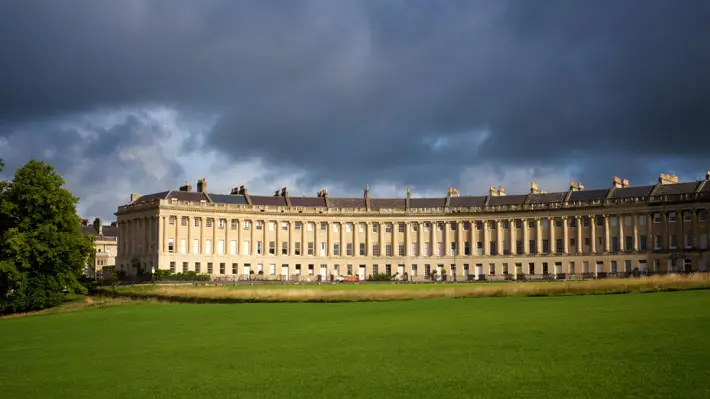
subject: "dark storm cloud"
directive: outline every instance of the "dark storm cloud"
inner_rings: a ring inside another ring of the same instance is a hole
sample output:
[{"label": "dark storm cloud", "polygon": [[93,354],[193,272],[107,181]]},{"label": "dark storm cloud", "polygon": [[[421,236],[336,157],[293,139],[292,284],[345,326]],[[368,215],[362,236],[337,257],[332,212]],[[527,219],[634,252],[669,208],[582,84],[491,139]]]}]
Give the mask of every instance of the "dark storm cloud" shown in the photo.
[{"label": "dark storm cloud", "polygon": [[[453,183],[462,167],[488,164],[501,171],[510,166],[561,168],[577,163],[587,185],[608,185],[611,175],[621,174],[641,184],[672,164],[677,172],[694,175],[707,166],[704,151],[710,144],[710,90],[708,38],[710,34],[710,1],[563,1],[321,1],[151,1],[4,2],[0,7],[0,118],[6,123],[18,123],[39,117],[128,104],[157,103],[189,108],[199,107],[222,114],[206,143],[238,160],[261,156],[270,165],[306,169],[305,183],[336,181],[357,186],[377,179],[422,186]],[[93,154],[116,145],[107,139],[94,144]],[[486,140],[480,140],[481,131],[489,132]]]}]

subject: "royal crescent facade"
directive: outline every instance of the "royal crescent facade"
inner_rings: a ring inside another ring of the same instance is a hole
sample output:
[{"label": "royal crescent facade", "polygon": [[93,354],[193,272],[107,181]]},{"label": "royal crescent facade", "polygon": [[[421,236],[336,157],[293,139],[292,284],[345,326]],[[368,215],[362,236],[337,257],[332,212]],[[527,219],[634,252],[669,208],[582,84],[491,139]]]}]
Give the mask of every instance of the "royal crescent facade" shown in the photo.
[{"label": "royal crescent facade", "polygon": [[206,179],[200,179],[195,190],[188,184],[175,190],[146,195],[132,194],[130,203],[119,207],[116,213],[119,239],[116,266],[129,275],[159,269],[168,269],[176,273],[194,272],[211,275],[213,279],[314,281],[349,275],[366,279],[371,275],[384,273],[412,281],[439,280],[453,281],[564,278],[599,278],[634,274],[706,272],[710,261],[708,247],[710,196],[710,171],[702,181],[679,182],[677,176],[661,174],[656,185],[630,186],[628,181],[614,177],[611,188],[587,189],[572,180],[569,191],[548,193],[532,184],[529,194],[507,196],[504,189],[491,186],[487,196],[460,196],[454,187],[441,198],[413,198],[408,190],[405,198],[371,198],[367,186],[362,198],[334,198],[324,189],[314,197],[290,197],[286,187],[271,196],[251,196],[244,186],[233,189],[230,195],[208,193]]}]

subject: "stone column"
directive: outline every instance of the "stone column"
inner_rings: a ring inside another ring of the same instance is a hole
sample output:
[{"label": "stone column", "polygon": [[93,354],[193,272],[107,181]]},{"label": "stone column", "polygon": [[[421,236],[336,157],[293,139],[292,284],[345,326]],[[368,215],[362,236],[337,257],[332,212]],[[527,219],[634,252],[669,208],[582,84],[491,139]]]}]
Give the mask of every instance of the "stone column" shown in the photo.
[{"label": "stone column", "polygon": [[510,243],[510,254],[512,255],[516,255],[517,253],[517,245],[516,230],[515,219],[508,219],[509,227],[510,231],[509,232],[510,239],[509,237]]},{"label": "stone column", "polygon": [[365,227],[366,237],[366,255],[369,257],[373,256],[372,245],[372,241],[371,228],[372,224],[371,222],[367,222]]},{"label": "stone column", "polygon": [[576,253],[579,254],[583,254],[584,252],[583,239],[583,220],[581,216],[575,216],[576,223],[577,243]]},{"label": "stone column", "polygon": [[409,222],[405,222],[405,256],[412,256],[411,249],[411,223]]},{"label": "stone column", "polygon": [[503,235],[502,220],[498,220],[496,221],[497,235],[496,239],[497,243],[496,248],[498,256],[504,253],[504,240]]},{"label": "stone column", "polygon": [[360,221],[353,222],[353,227],[352,231],[353,237],[353,255],[354,257],[358,257],[360,256],[359,249],[359,233],[360,223]]},{"label": "stone column", "polygon": [[553,216],[547,219],[549,219],[550,236],[550,253],[553,254],[557,253],[556,240],[556,220]]},{"label": "stone column", "polygon": [[[647,229],[650,240],[651,251],[655,251],[656,248],[655,243],[655,235],[654,216],[653,212],[652,212],[647,215],[646,214],[647,220]],[[649,270],[652,270],[653,265],[649,265]]]},{"label": "stone column", "polygon": [[424,235],[423,233],[424,227],[424,223],[422,222],[418,222],[418,245],[419,249],[418,256],[424,256],[424,246],[423,239]]},{"label": "stone column", "polygon": [[618,231],[618,237],[619,246],[618,244],[619,250],[620,252],[624,252],[627,249],[625,245],[625,234],[624,229],[625,219],[625,215],[617,215]]},{"label": "stone column", "polygon": [[604,245],[604,252],[609,254],[610,250],[610,237],[609,220],[609,216],[607,215],[603,215],[604,219],[605,240]]},{"label": "stone column", "polygon": [[[301,224],[301,252],[300,256],[307,256],[307,247],[306,234],[308,226],[309,221],[302,221]],[[314,250],[315,252],[315,247]]]},{"label": "stone column", "polygon": [[447,224],[450,222],[444,221],[443,223],[442,236],[443,250],[443,254],[440,256],[448,256],[449,254],[449,234],[450,226]]},{"label": "stone column", "polygon": [[250,225],[250,257],[254,257],[256,253],[256,220],[252,219],[251,218]]},{"label": "stone column", "polygon": [[639,250],[639,242],[638,225],[638,221],[639,215],[635,214],[633,215],[632,216],[633,220],[632,221],[633,231],[632,229],[633,238],[632,236],[633,251],[636,252]]},{"label": "stone column", "polygon": [[340,222],[339,227],[340,239],[339,237],[340,243],[340,257],[346,256],[347,252],[347,246],[345,238],[345,234],[346,226],[347,222]]},{"label": "stone column", "polygon": [[458,220],[456,225],[457,229],[456,233],[458,234],[456,235],[457,241],[457,250],[456,254],[459,256],[464,256],[464,238],[463,221],[459,220]]},{"label": "stone column", "polygon": [[539,218],[535,218],[536,226],[536,246],[537,254],[541,254],[542,252],[542,234],[541,219]]},{"label": "stone column", "polygon": [[[398,259],[400,255],[398,250],[399,240],[398,241],[399,227],[400,223],[398,222],[393,222],[392,225],[391,241],[392,251],[392,257],[396,259]],[[405,229],[405,233],[406,235],[406,231]]]},{"label": "stone column", "polygon": [[690,212],[692,212],[692,239],[691,244],[694,249],[700,248],[699,247],[699,237],[698,214],[698,209],[694,209]]},{"label": "stone column", "polygon": [[597,252],[596,243],[596,231],[597,215],[592,215],[590,221],[590,238],[591,244],[590,249],[592,254],[594,254]]},{"label": "stone column", "polygon": [[489,224],[489,220],[485,220],[483,223],[483,253],[486,257],[491,255],[490,250],[490,243],[489,245],[490,237]]},{"label": "stone column", "polygon": [[378,228],[378,242],[379,256],[383,257],[386,256],[386,245],[384,237],[385,237],[386,223],[379,223]]},{"label": "stone column", "polygon": [[523,254],[527,256],[530,252],[530,248],[528,247],[529,243],[529,220],[524,218],[523,217],[522,222],[523,230],[522,228],[523,244]]},{"label": "stone column", "polygon": [[569,239],[568,224],[569,224],[567,216],[563,216],[562,219],[562,223],[563,229],[562,233],[563,239],[563,251],[565,255],[569,255]]}]

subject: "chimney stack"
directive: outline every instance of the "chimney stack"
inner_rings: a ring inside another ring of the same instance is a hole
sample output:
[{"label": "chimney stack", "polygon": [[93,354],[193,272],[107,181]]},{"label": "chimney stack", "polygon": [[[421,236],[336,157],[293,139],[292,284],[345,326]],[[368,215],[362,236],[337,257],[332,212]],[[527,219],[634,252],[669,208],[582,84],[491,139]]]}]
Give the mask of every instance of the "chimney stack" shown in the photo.
[{"label": "chimney stack", "polygon": [[186,182],[186,184],[180,187],[179,190],[179,191],[186,192],[191,192],[192,190],[192,186],[188,183],[190,182]]},{"label": "chimney stack", "polygon": [[130,196],[130,203],[132,203],[138,200],[141,196],[141,195],[136,193],[132,193]]},{"label": "chimney stack", "polygon": [[709,181],[710,181],[710,171],[709,169],[706,173],[706,177],[705,179]]},{"label": "chimney stack", "polygon": [[499,196],[506,196],[507,194],[506,190],[503,185],[499,186],[498,193]]},{"label": "chimney stack", "polygon": [[197,181],[197,192],[202,193],[206,193],[207,191],[207,185],[206,178],[203,177]]},{"label": "chimney stack", "polygon": [[88,225],[88,219],[82,219],[81,222],[81,226],[83,227],[87,227]]},{"label": "chimney stack", "polygon": [[93,223],[96,231],[99,236],[103,236],[103,227],[102,222],[100,218],[96,218]]},{"label": "chimney stack", "polygon": [[673,174],[667,174],[661,173],[658,178],[658,183],[662,185],[675,184],[677,184],[679,181],[677,176]]},{"label": "chimney stack", "polygon": [[326,198],[328,195],[327,189],[323,188],[317,193],[317,197],[322,198]]},{"label": "chimney stack", "polygon": [[491,185],[489,187],[489,196],[493,197],[494,196],[498,196],[499,194],[499,193],[495,186]]},{"label": "chimney stack", "polygon": [[616,176],[614,176],[613,179],[613,187],[616,188],[621,188],[622,186],[622,179]]},{"label": "chimney stack", "polygon": [[288,197],[289,195],[288,196],[288,191],[287,187],[283,187],[281,190],[281,196],[284,197]]}]

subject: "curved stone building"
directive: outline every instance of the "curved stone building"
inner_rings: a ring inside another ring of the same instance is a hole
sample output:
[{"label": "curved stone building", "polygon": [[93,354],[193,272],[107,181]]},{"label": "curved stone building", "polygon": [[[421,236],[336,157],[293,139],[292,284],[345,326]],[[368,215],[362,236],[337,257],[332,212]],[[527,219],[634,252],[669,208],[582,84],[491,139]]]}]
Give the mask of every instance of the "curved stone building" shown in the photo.
[{"label": "curved stone building", "polygon": [[444,198],[413,198],[408,190],[406,198],[371,198],[367,186],[361,198],[330,197],[325,189],[313,197],[291,197],[285,187],[271,196],[250,195],[245,187],[234,188],[230,194],[208,193],[206,179],[199,179],[196,191],[188,183],[179,189],[147,195],[132,194],[130,204],[119,207],[117,213],[120,240],[116,265],[130,275],[142,270],[149,273],[151,268],[168,269],[177,273],[193,271],[227,279],[318,280],[353,274],[363,279],[382,273],[415,281],[434,279],[447,281],[598,277],[644,273],[707,271],[710,195],[710,171],[704,181],[678,182],[677,176],[662,174],[655,185],[633,187],[625,180],[614,178],[612,188],[587,189],[572,180],[569,191],[548,193],[533,184],[528,194],[506,195],[504,188],[491,187],[486,196],[462,196],[452,187]]}]

